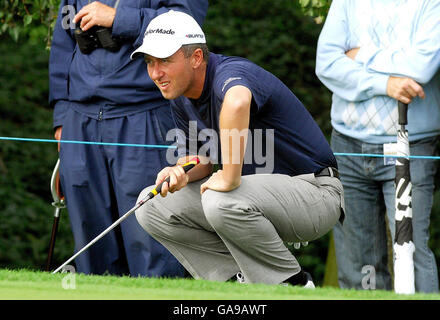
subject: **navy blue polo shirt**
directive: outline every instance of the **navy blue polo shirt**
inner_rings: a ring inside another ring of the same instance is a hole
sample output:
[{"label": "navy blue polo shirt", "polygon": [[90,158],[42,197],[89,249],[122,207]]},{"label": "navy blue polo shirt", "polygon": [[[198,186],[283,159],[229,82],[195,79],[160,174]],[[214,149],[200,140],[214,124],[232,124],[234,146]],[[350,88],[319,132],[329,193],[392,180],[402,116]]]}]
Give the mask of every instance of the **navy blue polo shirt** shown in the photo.
[{"label": "navy blue polo shirt", "polygon": [[[290,89],[272,74],[248,60],[238,57],[231,57],[210,53],[203,90],[199,99],[193,100],[183,96],[171,101],[172,113],[179,132],[177,144],[179,157],[197,152],[201,155],[209,155],[214,162],[221,163],[219,124],[219,115],[226,92],[233,86],[240,85],[247,87],[252,92],[252,97],[249,128],[252,135],[248,141],[242,175],[258,173],[276,173],[292,175],[317,172],[326,167],[337,167],[336,160],[330,147],[321,130],[308,111]],[[217,133],[217,137],[213,137],[213,132]]]}]

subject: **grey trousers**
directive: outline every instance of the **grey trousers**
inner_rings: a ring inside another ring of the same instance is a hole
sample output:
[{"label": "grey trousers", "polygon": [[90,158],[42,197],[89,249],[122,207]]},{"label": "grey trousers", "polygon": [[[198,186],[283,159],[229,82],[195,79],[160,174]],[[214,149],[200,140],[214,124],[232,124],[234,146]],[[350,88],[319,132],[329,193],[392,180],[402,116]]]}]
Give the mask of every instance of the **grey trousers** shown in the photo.
[{"label": "grey trousers", "polygon": [[[208,178],[188,184],[185,188],[163,197],[159,195],[149,201],[136,211],[136,217],[141,226],[172,253],[194,278],[200,278],[218,281],[226,281],[241,270],[247,283],[278,284],[299,272],[301,268],[298,262],[286,246],[284,242],[298,242],[311,241],[322,236],[332,229],[339,219],[343,205],[343,190],[341,182],[335,177],[315,177],[312,173],[293,177],[279,174],[257,174],[243,176],[241,186],[231,192],[220,192],[209,190],[200,195],[200,187]],[[154,186],[142,190],[138,200],[144,197]]]}]

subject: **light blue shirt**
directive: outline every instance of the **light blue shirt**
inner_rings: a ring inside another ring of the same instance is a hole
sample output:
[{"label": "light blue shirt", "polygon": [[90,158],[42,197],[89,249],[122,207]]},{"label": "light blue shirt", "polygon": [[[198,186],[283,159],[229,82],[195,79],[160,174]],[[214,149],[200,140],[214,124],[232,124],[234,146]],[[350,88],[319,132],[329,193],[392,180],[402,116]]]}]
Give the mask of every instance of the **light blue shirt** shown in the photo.
[{"label": "light blue shirt", "polygon": [[[387,143],[396,141],[396,135],[399,127],[398,122],[397,101],[387,96],[386,92],[389,76],[408,77],[421,84],[425,92],[426,99],[415,98],[409,106],[407,130],[411,141],[433,136],[440,134],[440,0],[333,0],[326,21],[319,37],[317,53],[316,73],[319,78],[333,93],[331,116],[332,126],[341,133],[368,143]],[[354,61],[350,58],[344,52],[361,47]]]}]

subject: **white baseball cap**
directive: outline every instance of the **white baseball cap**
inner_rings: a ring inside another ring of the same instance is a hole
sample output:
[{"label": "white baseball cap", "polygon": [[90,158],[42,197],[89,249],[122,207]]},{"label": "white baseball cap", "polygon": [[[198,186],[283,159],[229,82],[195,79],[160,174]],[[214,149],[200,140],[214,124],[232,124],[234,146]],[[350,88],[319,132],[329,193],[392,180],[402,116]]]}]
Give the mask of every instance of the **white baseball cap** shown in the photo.
[{"label": "white baseball cap", "polygon": [[200,43],[206,43],[205,35],[200,26],[192,16],[182,12],[171,10],[152,19],[145,33],[142,45],[133,52],[130,58],[133,59],[145,54],[158,58],[165,58],[169,57],[179,50],[182,45]]}]

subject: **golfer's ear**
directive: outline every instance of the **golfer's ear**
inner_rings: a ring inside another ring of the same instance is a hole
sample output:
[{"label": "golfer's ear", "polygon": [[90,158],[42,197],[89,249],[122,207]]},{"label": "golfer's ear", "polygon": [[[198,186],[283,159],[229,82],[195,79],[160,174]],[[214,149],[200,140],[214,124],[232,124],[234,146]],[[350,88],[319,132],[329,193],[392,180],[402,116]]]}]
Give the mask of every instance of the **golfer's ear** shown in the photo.
[{"label": "golfer's ear", "polygon": [[199,67],[203,61],[204,60],[203,53],[202,49],[198,48],[193,52],[193,53],[191,57],[191,61],[193,66],[195,69]]}]

